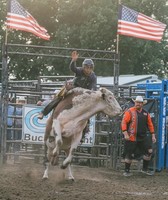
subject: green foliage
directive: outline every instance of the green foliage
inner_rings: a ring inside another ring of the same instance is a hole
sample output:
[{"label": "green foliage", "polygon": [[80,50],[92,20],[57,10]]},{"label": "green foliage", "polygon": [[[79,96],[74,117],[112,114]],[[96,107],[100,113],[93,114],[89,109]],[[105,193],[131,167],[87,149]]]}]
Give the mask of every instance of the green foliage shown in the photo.
[{"label": "green foliage", "polygon": [[[120,36],[120,51],[121,55],[120,72],[122,74],[127,74],[131,73],[136,74],[156,74],[160,77],[166,77],[168,76],[167,71],[167,61],[168,63],[167,55],[166,50],[167,52],[166,42],[167,44],[167,34],[165,34],[165,38],[164,39],[161,43],[157,43],[153,41],[150,41],[141,39],[122,36]],[[168,22],[168,7],[166,4],[167,0],[160,1],[150,0],[150,3],[148,0],[144,0],[142,1],[125,1],[129,4],[126,4],[127,6],[148,16],[167,24]]]},{"label": "green foliage", "polygon": [[[116,51],[116,35],[117,29],[118,7],[117,1],[111,0],[47,0],[43,1],[39,0],[18,0],[19,3],[37,20],[40,25],[45,27],[51,36],[51,40],[47,41],[38,38],[30,33],[13,30],[8,33],[8,42],[14,44],[27,44],[48,46],[86,49],[107,50]],[[156,74],[161,77],[167,77],[168,73],[168,63],[167,35],[165,34],[164,40],[160,43],[141,39],[128,37],[120,35],[119,45],[120,57],[120,74]],[[14,74],[17,79],[35,79],[40,75],[54,75],[58,74],[63,75],[71,75],[68,66],[71,59],[34,57],[15,55],[11,57],[9,64],[10,73]],[[164,23],[168,23],[168,11],[167,0],[158,1],[154,0],[145,0],[141,1],[137,0],[124,0],[124,5],[129,7],[146,15],[154,18]],[[95,70],[97,75],[104,76],[113,76],[113,62],[97,61]],[[0,0],[0,20],[1,24],[4,24],[6,13],[6,0]],[[0,29],[0,33],[1,45],[4,41],[4,37],[5,33],[4,29]],[[80,65],[81,61],[77,63]]]}]

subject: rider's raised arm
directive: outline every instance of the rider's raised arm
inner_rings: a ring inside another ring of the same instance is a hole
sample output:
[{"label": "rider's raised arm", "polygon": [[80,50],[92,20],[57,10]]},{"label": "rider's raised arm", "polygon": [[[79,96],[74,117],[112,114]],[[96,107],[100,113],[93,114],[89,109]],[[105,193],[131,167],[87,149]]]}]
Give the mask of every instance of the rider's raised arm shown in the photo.
[{"label": "rider's raised arm", "polygon": [[76,75],[78,70],[78,69],[76,65],[76,61],[71,60],[69,67],[71,71],[75,73]]},{"label": "rider's raised arm", "polygon": [[73,51],[71,55],[72,60],[71,61],[69,66],[70,70],[76,74],[78,73],[78,69],[76,65],[76,62],[78,58],[79,54],[78,55],[77,51]]}]

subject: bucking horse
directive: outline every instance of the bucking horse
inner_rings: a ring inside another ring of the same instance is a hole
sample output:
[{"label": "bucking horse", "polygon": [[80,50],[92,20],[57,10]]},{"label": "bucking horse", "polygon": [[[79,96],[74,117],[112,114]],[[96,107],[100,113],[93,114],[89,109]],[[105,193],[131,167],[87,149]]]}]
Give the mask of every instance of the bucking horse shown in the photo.
[{"label": "bucking horse", "polygon": [[48,120],[46,125],[46,129],[44,139],[45,146],[47,159],[45,163],[45,169],[44,173],[43,178],[44,179],[48,178],[48,174],[49,164],[54,165],[58,164],[59,154],[60,150],[65,150],[66,157],[61,166],[62,169],[68,168],[69,175],[68,176],[69,179],[74,180],[74,178],[71,169],[71,163],[73,154],[73,150],[77,148],[80,143],[82,136],[83,131],[87,124],[89,119],[94,115],[100,112],[102,112],[111,117],[117,116],[117,115],[121,114],[122,110],[119,104],[115,98],[112,92],[105,88],[101,88],[97,91],[93,91],[81,88],[74,88],[68,92],[63,100],[61,100],[54,110],[51,116]]}]

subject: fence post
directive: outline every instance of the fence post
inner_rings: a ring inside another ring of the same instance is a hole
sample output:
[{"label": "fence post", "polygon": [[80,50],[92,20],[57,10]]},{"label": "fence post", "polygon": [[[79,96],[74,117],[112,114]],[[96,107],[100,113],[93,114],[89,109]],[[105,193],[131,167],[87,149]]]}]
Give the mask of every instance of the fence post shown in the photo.
[{"label": "fence post", "polygon": [[2,49],[2,84],[1,101],[1,134],[1,147],[0,160],[0,164],[4,164],[6,161],[6,141],[7,123],[7,116],[8,98],[8,73],[7,56],[7,45],[4,44],[4,45]]}]

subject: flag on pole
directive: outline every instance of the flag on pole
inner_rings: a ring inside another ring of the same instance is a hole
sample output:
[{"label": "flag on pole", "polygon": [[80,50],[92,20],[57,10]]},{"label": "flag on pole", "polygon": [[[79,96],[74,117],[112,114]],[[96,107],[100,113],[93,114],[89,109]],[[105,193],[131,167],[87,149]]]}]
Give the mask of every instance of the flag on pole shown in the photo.
[{"label": "flag on pole", "polygon": [[20,30],[32,33],[37,36],[43,39],[48,40],[51,38],[47,32],[47,31],[44,27],[40,26],[30,13],[29,13],[15,0],[10,0],[8,13],[7,14],[7,18],[6,22],[7,28],[16,29],[16,30]]},{"label": "flag on pole", "polygon": [[164,31],[166,27],[166,24],[164,24],[149,17],[145,15],[135,11],[125,6],[121,5],[120,5],[119,9],[118,28],[117,34],[135,37],[138,38],[140,38],[148,40],[153,40],[159,42],[160,42],[163,36]]}]

